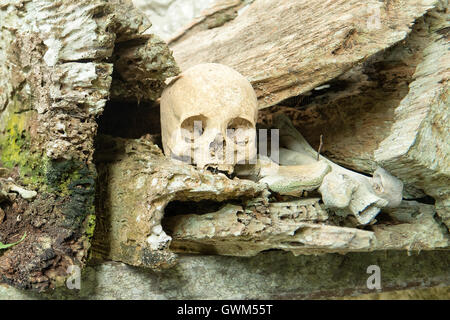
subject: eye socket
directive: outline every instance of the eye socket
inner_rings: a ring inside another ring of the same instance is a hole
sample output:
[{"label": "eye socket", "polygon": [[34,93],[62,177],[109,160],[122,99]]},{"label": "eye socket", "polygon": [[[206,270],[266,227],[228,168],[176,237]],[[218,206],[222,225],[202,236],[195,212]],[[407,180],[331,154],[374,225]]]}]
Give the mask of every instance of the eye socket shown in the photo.
[{"label": "eye socket", "polygon": [[227,130],[227,137],[232,140],[239,145],[243,145],[248,144],[255,132],[254,125],[249,121],[243,118],[237,117],[232,120],[228,123]]},{"label": "eye socket", "polygon": [[190,143],[194,142],[195,139],[199,137],[203,134],[206,123],[207,118],[205,116],[201,115],[195,115],[197,116],[192,116],[187,118],[182,122],[181,127],[181,133],[183,138],[186,142]]}]

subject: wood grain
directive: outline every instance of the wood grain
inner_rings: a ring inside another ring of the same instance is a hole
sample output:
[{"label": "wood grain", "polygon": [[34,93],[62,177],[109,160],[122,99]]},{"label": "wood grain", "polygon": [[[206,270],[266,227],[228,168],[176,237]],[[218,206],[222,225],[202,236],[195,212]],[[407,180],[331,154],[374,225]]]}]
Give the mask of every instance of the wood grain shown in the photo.
[{"label": "wood grain", "polygon": [[171,43],[175,58],[182,70],[199,63],[212,62],[228,65],[245,75],[251,82],[258,96],[260,109],[271,106],[285,99],[308,91],[340,75],[356,64],[404,39],[410,31],[412,24],[429,9],[435,6],[437,1],[425,0],[394,0],[382,2],[373,0],[365,1],[346,0],[290,1],[258,0],[242,10],[236,18],[217,28],[200,30],[187,37],[181,37]]}]

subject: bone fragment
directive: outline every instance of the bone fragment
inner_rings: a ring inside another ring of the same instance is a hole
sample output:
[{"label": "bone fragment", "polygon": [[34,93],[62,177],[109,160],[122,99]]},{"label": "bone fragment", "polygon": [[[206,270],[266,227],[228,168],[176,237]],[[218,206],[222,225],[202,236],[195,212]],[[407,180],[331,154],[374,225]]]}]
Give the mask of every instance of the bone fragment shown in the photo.
[{"label": "bone fragment", "polygon": [[258,182],[267,184],[270,190],[278,193],[282,195],[301,196],[304,191],[309,191],[317,189],[321,184],[326,174],[330,172],[331,168],[329,164],[325,161],[322,160],[314,163],[303,165],[281,166],[275,164],[270,173],[264,172],[262,173],[266,175]]},{"label": "bone fragment", "polygon": [[176,252],[206,253],[211,252],[224,255],[245,256],[252,256],[264,250],[273,249],[280,249],[293,252],[295,254],[315,254],[329,252],[367,251],[374,246],[376,241],[373,232],[324,224],[329,215],[318,204],[319,198],[313,199],[304,199],[296,201],[270,204],[268,213],[260,213],[248,208],[230,204],[226,205],[216,212],[200,215],[190,214],[170,217],[166,219],[164,227],[169,230],[173,240],[170,249]]},{"label": "bone fragment", "polygon": [[280,129],[280,165],[302,165],[314,163],[318,157],[320,160],[325,161],[332,167],[331,172],[324,177],[322,184],[318,190],[321,193],[323,202],[328,208],[332,209],[339,215],[346,216],[350,214],[355,216],[358,222],[363,225],[370,223],[379,212],[381,208],[386,206],[393,207],[401,203],[403,185],[401,181],[388,173],[385,169],[379,168],[376,170],[373,178],[365,176],[350,170],[343,168],[324,157],[319,155],[296,129],[285,115],[281,114],[274,117],[274,126]]}]

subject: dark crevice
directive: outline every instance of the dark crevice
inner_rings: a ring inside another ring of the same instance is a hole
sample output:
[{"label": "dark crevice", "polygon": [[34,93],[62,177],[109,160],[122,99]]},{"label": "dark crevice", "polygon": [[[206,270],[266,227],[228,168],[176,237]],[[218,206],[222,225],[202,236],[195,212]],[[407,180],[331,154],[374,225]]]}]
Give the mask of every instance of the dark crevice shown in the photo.
[{"label": "dark crevice", "polygon": [[323,86],[327,86],[328,87],[318,90],[314,89],[306,93],[283,100],[277,105],[295,108],[304,108],[313,102],[318,101],[315,99],[320,99],[320,96],[331,93],[336,92],[342,91],[349,87],[352,84],[346,80],[333,80],[323,84],[316,87],[319,88]]},{"label": "dark crevice", "polygon": [[[400,221],[399,221],[387,212],[383,211],[381,211],[376,217],[376,224],[379,225],[394,225],[404,223]],[[371,225],[367,226],[371,231]]]},{"label": "dark crevice", "polygon": [[202,215],[219,211],[224,205],[229,204],[242,205],[242,201],[238,199],[234,199],[221,202],[212,200],[188,201],[183,201],[175,200],[168,203],[164,210],[164,215],[161,221],[162,228],[168,235],[173,236],[173,229],[174,221],[176,225],[177,220],[173,220],[181,216],[193,214],[196,215]]},{"label": "dark crevice", "polygon": [[158,144],[161,145],[160,139],[160,133],[161,129],[160,122],[160,114],[158,104],[148,103],[138,103],[126,101],[108,101],[106,105],[103,114],[97,119],[98,127],[98,134],[111,135],[109,136],[116,137],[136,139],[148,134],[159,137],[157,140]]},{"label": "dark crevice", "polygon": [[291,241],[289,242],[283,242],[280,244],[293,247],[304,247],[305,245],[305,244],[298,242]]},{"label": "dark crevice", "polygon": [[435,205],[435,201],[436,202],[434,198],[430,196],[423,196],[425,197],[418,198],[406,199],[402,199],[405,201],[415,201],[419,203],[430,205]]},{"label": "dark crevice", "polygon": [[215,174],[221,173],[223,174],[230,179],[234,179],[236,177],[236,173],[235,172],[231,173],[227,172],[229,171],[220,170],[215,167],[211,166],[209,166],[208,165],[207,170]]},{"label": "dark crevice", "polygon": [[230,200],[221,202],[212,200],[190,201],[173,201],[169,203],[166,207],[164,211],[164,217],[170,217],[182,215],[192,214],[201,215],[215,212],[219,210],[227,204],[241,205],[243,203],[238,199],[234,200]]},{"label": "dark crevice", "polygon": [[443,232],[444,235],[448,238],[450,238],[450,232],[449,228],[445,222],[443,220],[441,216],[437,213],[436,212],[433,216],[433,218],[438,224]]},{"label": "dark crevice", "polygon": [[72,59],[62,60],[63,63],[87,63],[100,62],[104,61],[104,57],[96,59],[91,58],[83,59]]},{"label": "dark crevice", "polygon": [[285,250],[279,249],[265,249],[267,250],[263,250],[258,253],[262,254],[260,253],[276,252],[280,252]]}]

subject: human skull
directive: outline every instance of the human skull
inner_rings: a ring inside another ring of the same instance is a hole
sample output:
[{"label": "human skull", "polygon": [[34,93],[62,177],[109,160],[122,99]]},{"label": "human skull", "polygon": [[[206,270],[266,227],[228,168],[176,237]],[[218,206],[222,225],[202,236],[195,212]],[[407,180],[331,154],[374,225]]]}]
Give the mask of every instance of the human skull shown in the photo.
[{"label": "human skull", "polygon": [[194,66],[185,71],[164,90],[161,99],[161,127],[163,147],[165,154],[172,158],[192,163],[201,168],[215,168],[222,171],[233,172],[235,164],[250,162],[256,157],[256,141],[257,97],[249,81],[236,71],[221,64],[208,63]]}]

